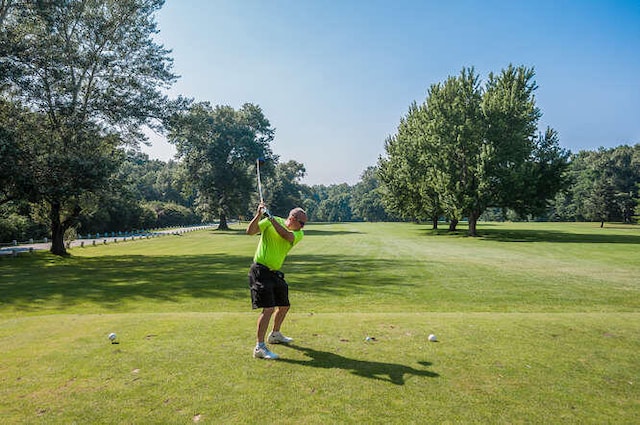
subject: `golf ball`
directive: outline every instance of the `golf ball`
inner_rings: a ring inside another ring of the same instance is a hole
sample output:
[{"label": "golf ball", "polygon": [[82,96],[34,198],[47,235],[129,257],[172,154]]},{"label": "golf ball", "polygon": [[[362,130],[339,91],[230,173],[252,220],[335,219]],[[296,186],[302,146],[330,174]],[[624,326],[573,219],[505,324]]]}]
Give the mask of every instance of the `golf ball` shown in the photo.
[{"label": "golf ball", "polygon": [[436,335],[432,334],[431,333],[428,337],[428,340],[432,342],[436,342],[437,340],[437,339]]},{"label": "golf ball", "polygon": [[115,341],[117,337],[115,333],[110,333],[108,336],[109,340],[111,341]]}]

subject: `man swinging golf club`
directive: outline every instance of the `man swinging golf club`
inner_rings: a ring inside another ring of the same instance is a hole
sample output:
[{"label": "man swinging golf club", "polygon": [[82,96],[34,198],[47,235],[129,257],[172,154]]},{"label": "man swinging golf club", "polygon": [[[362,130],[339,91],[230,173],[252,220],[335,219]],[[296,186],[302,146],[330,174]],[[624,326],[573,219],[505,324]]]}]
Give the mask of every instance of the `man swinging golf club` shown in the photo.
[{"label": "man swinging golf club", "polygon": [[273,216],[266,207],[263,199],[260,178],[260,163],[264,161],[259,158],[256,165],[260,203],[253,218],[246,229],[248,235],[261,234],[259,242],[248,275],[253,309],[262,309],[257,321],[256,344],[253,354],[254,358],[277,359],[278,355],[270,351],[265,344],[265,338],[270,322],[271,317],[275,312],[273,329],[268,338],[269,344],[288,343],[293,339],[283,336],[280,329],[290,306],[288,295],[288,286],[280,269],[288,253],[304,236],[302,229],[307,221],[307,216],[303,208],[295,208],[291,210],[287,219]]},{"label": "man swinging golf club", "polygon": [[270,351],[265,343],[265,338],[270,322],[271,316],[274,315],[273,329],[268,338],[268,344],[288,343],[293,340],[283,335],[280,331],[283,322],[290,307],[288,292],[288,286],[280,269],[288,253],[304,236],[302,229],[307,221],[307,216],[303,208],[295,208],[291,210],[287,219],[271,215],[262,201],[247,228],[246,233],[250,235],[261,233],[260,239],[248,275],[253,309],[262,309],[257,321],[256,344],[253,354],[255,358],[272,359],[277,359],[278,355]]}]

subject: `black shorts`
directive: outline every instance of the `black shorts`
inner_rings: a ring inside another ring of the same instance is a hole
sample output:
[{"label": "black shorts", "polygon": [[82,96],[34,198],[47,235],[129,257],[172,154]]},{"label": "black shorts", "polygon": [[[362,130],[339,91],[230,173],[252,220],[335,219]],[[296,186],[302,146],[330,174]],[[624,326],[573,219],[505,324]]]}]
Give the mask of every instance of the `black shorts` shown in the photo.
[{"label": "black shorts", "polygon": [[248,276],[251,293],[252,305],[253,309],[262,308],[269,308],[279,306],[290,306],[288,295],[288,285],[285,280],[283,272],[277,271],[272,271],[265,266],[257,263],[253,263],[250,268]]}]

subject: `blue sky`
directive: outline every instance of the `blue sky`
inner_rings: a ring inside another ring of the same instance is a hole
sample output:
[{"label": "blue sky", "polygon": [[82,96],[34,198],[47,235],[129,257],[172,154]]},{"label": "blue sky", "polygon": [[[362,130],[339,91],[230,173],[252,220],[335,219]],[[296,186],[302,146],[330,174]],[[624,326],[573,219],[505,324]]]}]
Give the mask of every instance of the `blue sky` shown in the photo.
[{"label": "blue sky", "polygon": [[[484,82],[489,72],[497,73],[510,64],[535,67],[538,87],[535,98],[543,114],[539,130],[551,126],[559,132],[561,146],[574,151],[640,143],[640,0],[473,1],[467,0],[432,1],[428,0],[168,0],[157,16],[160,33],[157,40],[172,51],[175,72],[181,77],[169,93],[237,108],[247,101],[260,106],[276,132],[272,148],[282,161],[295,160],[306,165],[306,184],[357,183],[366,167],[375,165],[384,151],[384,139],[393,134],[412,101],[423,102],[430,86],[460,72],[463,67],[474,67]],[[152,157],[168,161],[176,151],[159,137],[152,137],[153,146],[142,149]]]}]

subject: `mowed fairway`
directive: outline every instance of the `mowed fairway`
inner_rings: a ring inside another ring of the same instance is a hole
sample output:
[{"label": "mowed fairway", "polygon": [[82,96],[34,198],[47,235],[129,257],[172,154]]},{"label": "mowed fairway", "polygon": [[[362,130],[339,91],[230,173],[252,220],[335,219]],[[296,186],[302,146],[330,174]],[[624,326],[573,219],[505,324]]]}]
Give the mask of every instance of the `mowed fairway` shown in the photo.
[{"label": "mowed fairway", "polygon": [[[44,253],[0,259],[0,419],[2,423],[217,424],[401,424],[514,424],[640,424],[640,226],[606,226],[590,223],[480,223],[478,239],[431,230],[430,226],[402,223],[309,224],[304,241],[292,251],[285,265],[293,307],[282,331],[295,339],[293,346],[272,346],[282,358],[276,362],[252,359],[257,312],[250,309],[246,275],[258,237],[245,236],[243,225],[225,233],[212,230],[102,246],[71,249],[68,259]],[[109,344],[108,333],[117,332],[119,344]],[[430,333],[438,335],[438,343],[426,340]]]}]

